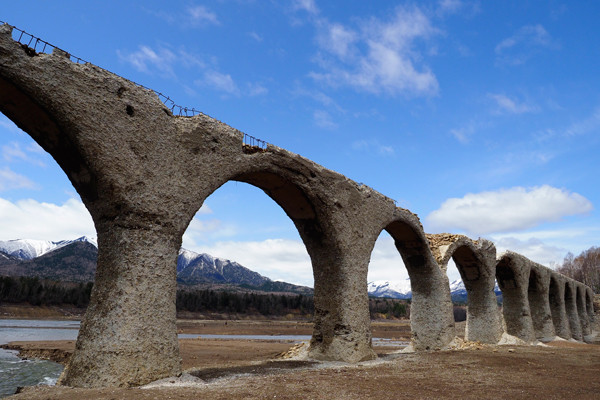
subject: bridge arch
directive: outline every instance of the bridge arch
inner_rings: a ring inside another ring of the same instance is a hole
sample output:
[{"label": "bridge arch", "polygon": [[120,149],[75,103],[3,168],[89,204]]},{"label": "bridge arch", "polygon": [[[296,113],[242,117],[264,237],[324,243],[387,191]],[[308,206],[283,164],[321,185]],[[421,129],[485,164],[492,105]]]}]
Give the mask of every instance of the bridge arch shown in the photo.
[{"label": "bridge arch", "polygon": [[[337,174],[332,174],[333,180],[321,180],[319,170],[314,163],[272,146],[269,151],[242,155],[236,167],[215,181],[214,187],[197,196],[193,210],[188,216],[190,220],[208,196],[222,184],[229,181],[244,182],[260,189],[280,206],[296,227],[310,257],[313,271],[315,312],[313,334],[311,339],[309,353],[311,357],[317,359],[355,362],[376,357],[371,346],[372,340],[366,286],[368,259],[361,261],[361,255],[355,254],[363,247],[354,241],[354,250],[349,250],[343,232],[349,227],[338,224],[342,220],[351,225],[352,217],[347,215],[348,208],[341,191],[336,190],[336,179],[343,187],[347,179]],[[365,280],[364,289],[361,280]]]},{"label": "bridge arch", "polygon": [[501,255],[497,263],[496,270],[496,278],[503,295],[503,313],[506,326],[506,332],[511,335],[515,336],[528,343],[535,341],[535,336],[528,297],[529,278],[530,268],[523,257],[515,253],[509,251]]},{"label": "bridge arch", "polygon": [[571,334],[568,317],[566,312],[565,295],[565,282],[563,278],[554,272],[550,275],[549,294],[549,300],[552,318],[553,323],[556,335],[567,340],[571,338]]},{"label": "bridge arch", "polygon": [[445,234],[426,235],[442,269],[446,269],[450,259],[454,260],[467,291],[467,318],[465,336],[466,340],[479,341],[485,343],[498,343],[503,333],[496,296],[494,292],[496,263],[496,249],[492,243],[484,239],[473,241],[465,236]]},{"label": "bridge arch", "polygon": [[[392,216],[382,224],[383,228],[377,232],[387,231],[394,241],[408,272],[410,279],[412,295],[410,316],[412,337],[410,348],[415,351],[441,349],[449,345],[455,337],[453,312],[447,275],[437,262],[432,253],[427,239],[420,223],[415,215],[406,210],[397,208]],[[373,245],[378,235],[374,235]]]}]

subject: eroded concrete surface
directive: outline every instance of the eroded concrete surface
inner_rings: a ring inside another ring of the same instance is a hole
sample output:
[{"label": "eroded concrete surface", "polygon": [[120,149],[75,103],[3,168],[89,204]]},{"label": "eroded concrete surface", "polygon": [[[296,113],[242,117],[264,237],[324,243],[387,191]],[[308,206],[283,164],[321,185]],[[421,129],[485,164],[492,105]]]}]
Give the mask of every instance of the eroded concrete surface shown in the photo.
[{"label": "eroded concrete surface", "polygon": [[[60,384],[83,387],[140,385],[182,372],[175,325],[176,258],[185,229],[206,198],[227,181],[236,180],[259,187],[278,204],[294,222],[311,258],[315,285],[315,322],[309,353],[313,359],[355,362],[374,358],[368,309],[367,274],[371,252],[380,233],[385,229],[392,236],[411,277],[413,297],[411,308],[412,348],[417,351],[443,349],[454,340],[454,325],[446,265],[453,257],[464,280],[469,296],[467,339],[496,344],[504,331],[528,342],[554,335],[579,339],[590,332],[592,314],[590,289],[512,252],[497,259],[493,243],[449,234],[426,236],[417,216],[383,195],[300,156],[270,144],[266,149],[243,146],[243,133],[206,115],[187,117],[174,116],[153,92],[93,65],[73,63],[63,51],[46,54],[36,53],[13,41],[9,25],[0,26],[0,110],[52,155],[71,181],[92,216],[98,235],[98,268],[90,305],[82,323],[75,351],[62,376]],[[504,293],[504,329],[493,291],[495,277]]]}]

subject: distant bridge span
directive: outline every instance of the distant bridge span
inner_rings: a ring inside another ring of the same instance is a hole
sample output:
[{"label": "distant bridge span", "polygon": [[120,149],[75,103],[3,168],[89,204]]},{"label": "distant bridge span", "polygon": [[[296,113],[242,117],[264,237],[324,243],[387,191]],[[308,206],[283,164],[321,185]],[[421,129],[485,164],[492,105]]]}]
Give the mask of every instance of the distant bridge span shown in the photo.
[{"label": "distant bridge span", "polygon": [[[313,359],[355,362],[374,358],[368,308],[367,277],[369,260],[377,238],[384,229],[392,236],[410,275],[413,297],[411,308],[412,347],[415,351],[442,349],[454,341],[454,323],[446,266],[451,257],[455,260],[468,292],[467,339],[497,344],[504,332],[503,318],[507,332],[529,343],[557,336],[581,340],[592,332],[593,312],[591,289],[512,252],[497,259],[493,243],[455,235],[426,235],[417,216],[376,191],[302,157],[272,145],[258,146],[244,144],[244,133],[205,115],[177,116],[152,91],[91,64],[74,62],[62,49],[43,54],[13,39],[11,25],[0,25],[0,110],[51,154],[69,178],[93,218],[98,236],[98,267],[90,304],[83,321],[74,353],[59,381],[63,384],[82,387],[138,385],[182,372],[175,321],[176,260],[184,231],[207,197],[229,180],[245,182],[260,188],[284,210],[297,228],[312,261],[315,291],[314,327],[309,353]],[[496,277],[504,294],[503,317],[498,311],[493,292]]]}]

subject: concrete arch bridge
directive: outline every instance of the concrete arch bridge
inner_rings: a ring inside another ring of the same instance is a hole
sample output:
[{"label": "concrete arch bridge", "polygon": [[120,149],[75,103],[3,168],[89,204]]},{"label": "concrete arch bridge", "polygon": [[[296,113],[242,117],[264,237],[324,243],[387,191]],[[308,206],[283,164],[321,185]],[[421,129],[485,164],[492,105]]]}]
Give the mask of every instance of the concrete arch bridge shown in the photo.
[{"label": "concrete arch bridge", "polygon": [[[244,133],[202,114],[189,117],[176,116],[152,91],[91,64],[72,61],[70,55],[56,48],[49,54],[29,43],[21,44],[11,25],[0,26],[0,110],[51,154],[69,178],[92,216],[98,235],[98,267],[91,302],[82,324],[74,353],[61,378],[63,384],[82,387],[139,385],[181,372],[175,318],[176,260],[184,231],[207,197],[230,180],[249,183],[265,191],[286,213],[297,228],[311,259],[314,277],[314,327],[309,353],[314,359],[356,362],[377,357],[372,350],[367,288],[367,269],[375,241],[383,230],[390,233],[411,277],[413,298],[411,307],[412,347],[415,351],[442,349],[454,341],[454,322],[446,266],[451,257],[455,260],[468,292],[467,339],[497,344],[505,331],[527,342],[558,336],[580,340],[591,333],[593,314],[591,289],[512,252],[497,258],[493,243],[452,235],[426,235],[416,215],[397,206],[386,196],[302,157],[272,145],[263,147],[244,144]],[[503,316],[499,313],[493,290],[496,277],[504,294]]]}]

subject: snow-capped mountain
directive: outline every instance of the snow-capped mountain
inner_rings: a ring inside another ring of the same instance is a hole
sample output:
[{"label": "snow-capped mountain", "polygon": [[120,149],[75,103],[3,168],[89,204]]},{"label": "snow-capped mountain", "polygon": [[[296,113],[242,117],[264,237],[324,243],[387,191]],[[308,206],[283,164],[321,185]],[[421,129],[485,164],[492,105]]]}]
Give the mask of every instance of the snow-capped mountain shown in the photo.
[{"label": "snow-capped mountain", "polygon": [[84,236],[73,240],[51,241],[28,239],[20,239],[5,241],[0,241],[0,251],[10,256],[23,260],[30,260],[41,256],[45,254],[76,242],[87,242],[93,244],[96,248],[97,246],[96,240]]},{"label": "snow-capped mountain", "polygon": [[[368,292],[370,296],[379,297],[385,297],[403,299],[408,299],[412,297],[410,278],[400,281],[374,281],[368,283]],[[453,301],[466,301],[467,293],[464,283],[461,278],[450,282],[450,291]],[[494,290],[497,295],[501,295],[501,291],[496,283]]]},{"label": "snow-capped mountain", "polygon": [[[97,241],[86,237],[82,237],[74,240],[65,240],[56,242],[36,240],[18,240],[0,241],[0,275],[15,276],[36,276],[41,278],[66,281],[85,282],[93,280],[95,275],[97,255]],[[278,292],[292,292],[309,295],[313,293],[313,289],[284,282],[273,281],[243,266],[236,262],[190,251],[185,249],[181,249],[177,261],[177,282],[187,285],[206,284],[222,284],[239,285],[265,291]]]},{"label": "snow-capped mountain", "polygon": [[184,249],[180,249],[177,265],[177,277],[179,282],[192,284],[209,282],[214,283],[227,283],[244,284],[254,286],[260,286],[271,280],[233,261],[217,258],[207,254],[200,254]]},{"label": "snow-capped mountain", "polygon": [[409,278],[405,279],[406,280],[391,282],[393,281],[376,281],[368,282],[368,292],[370,296],[379,297],[383,297],[403,299],[408,299],[412,297],[412,294],[410,280]]}]

